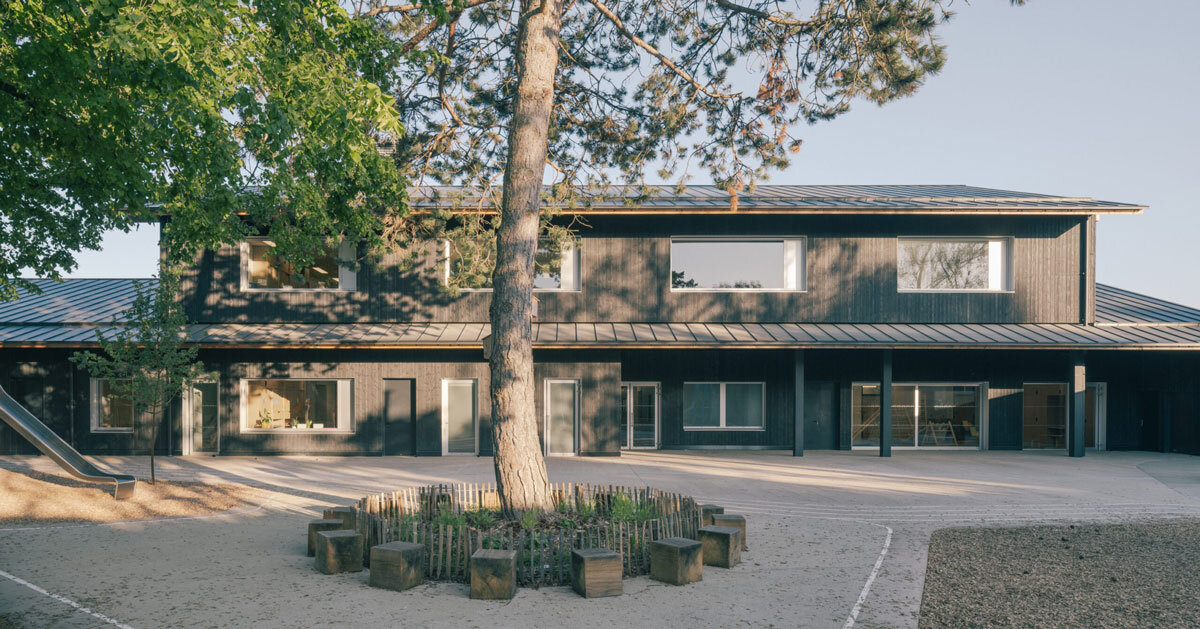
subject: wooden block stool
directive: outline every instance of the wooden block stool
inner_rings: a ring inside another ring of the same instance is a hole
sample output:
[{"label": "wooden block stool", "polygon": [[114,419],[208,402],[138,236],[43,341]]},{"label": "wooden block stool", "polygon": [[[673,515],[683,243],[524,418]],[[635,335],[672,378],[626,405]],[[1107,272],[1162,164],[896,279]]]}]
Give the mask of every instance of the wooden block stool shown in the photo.
[{"label": "wooden block stool", "polygon": [[736,528],[741,530],[742,550],[748,550],[746,535],[746,520],[744,516],[736,514],[714,514],[712,518],[712,525]]},{"label": "wooden block stool", "polygon": [[322,531],[317,534],[315,565],[317,570],[325,574],[335,574],[345,572],[355,572],[363,570],[363,538],[361,534],[350,530],[335,530],[333,531]]},{"label": "wooden block stool", "polygon": [[571,556],[571,579],[573,589],[582,596],[589,598],[623,595],[623,586],[622,582],[623,570],[621,554],[607,549],[594,548],[574,549]]},{"label": "wooden block stool", "polygon": [[675,585],[683,585],[702,580],[702,546],[700,542],[683,538],[674,537],[651,541],[650,548],[651,578]]},{"label": "wooden block stool", "polygon": [[741,549],[741,531],[736,528],[715,525],[700,528],[699,533],[703,554],[703,564],[724,568],[731,568],[740,563]]},{"label": "wooden block stool", "polygon": [[343,528],[353,530],[356,528],[355,523],[355,511],[350,507],[334,507],[323,510],[323,518],[328,519],[341,519],[343,522]]},{"label": "wooden block stool", "polygon": [[484,600],[511,600],[516,593],[516,550],[479,549],[470,557],[470,598]]},{"label": "wooden block stool", "polygon": [[317,519],[309,522],[307,533],[307,557],[314,557],[315,555],[317,540],[317,534],[322,531],[329,531],[343,529],[343,520],[339,519]]},{"label": "wooden block stool", "polygon": [[373,587],[401,591],[423,584],[425,569],[425,547],[419,544],[397,541],[374,546],[370,550],[370,562],[369,585]]},{"label": "wooden block stool", "polygon": [[712,518],[713,514],[724,514],[724,508],[715,504],[704,504],[700,506],[701,510],[701,520],[702,526],[707,526],[712,525]]}]

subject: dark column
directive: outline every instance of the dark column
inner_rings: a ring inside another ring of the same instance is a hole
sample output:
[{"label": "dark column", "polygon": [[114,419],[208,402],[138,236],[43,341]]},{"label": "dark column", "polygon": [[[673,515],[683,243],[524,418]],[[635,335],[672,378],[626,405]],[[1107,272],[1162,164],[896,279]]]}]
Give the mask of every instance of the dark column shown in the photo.
[{"label": "dark column", "polygon": [[804,446],[805,406],[805,354],[803,349],[795,349],[794,354],[794,438],[793,456],[803,456]]},{"label": "dark column", "polygon": [[1085,451],[1086,374],[1085,361],[1083,352],[1072,352],[1070,372],[1068,383],[1068,424],[1067,428],[1068,454],[1072,457],[1084,457]]},{"label": "dark column", "polygon": [[891,349],[885,349],[882,355],[882,372],[880,386],[880,441],[879,456],[884,457],[891,457],[892,427],[892,387],[893,353]]}]

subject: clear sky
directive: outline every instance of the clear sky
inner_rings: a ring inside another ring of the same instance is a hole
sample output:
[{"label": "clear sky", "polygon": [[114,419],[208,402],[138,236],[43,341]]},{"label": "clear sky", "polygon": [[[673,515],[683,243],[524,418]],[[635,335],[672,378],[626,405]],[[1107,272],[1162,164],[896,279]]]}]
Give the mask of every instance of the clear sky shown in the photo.
[{"label": "clear sky", "polygon": [[[1098,229],[1098,279],[1102,282],[1200,307],[1200,282],[1193,273],[1200,265],[1200,200],[1193,187],[1200,179],[1200,48],[1195,41],[1195,25],[1200,22],[1200,3],[1195,0],[1161,0],[1144,4],[1113,0],[1033,0],[1025,7],[1011,7],[1006,0],[977,0],[953,3],[958,15],[941,32],[949,48],[947,67],[913,97],[880,108],[863,102],[843,117],[802,130],[805,146],[787,171],[772,176],[772,183],[837,184],[874,183],[937,183],[962,184],[1144,204],[1151,208],[1141,216],[1102,217]],[[102,251],[85,253],[73,277],[137,277],[154,273],[156,228],[143,227],[139,232],[108,237]]]}]

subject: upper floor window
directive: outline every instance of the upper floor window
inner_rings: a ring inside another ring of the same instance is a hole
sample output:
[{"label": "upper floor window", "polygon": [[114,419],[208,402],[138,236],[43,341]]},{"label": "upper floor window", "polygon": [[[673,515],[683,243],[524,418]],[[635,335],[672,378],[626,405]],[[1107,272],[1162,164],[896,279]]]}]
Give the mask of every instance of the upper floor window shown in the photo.
[{"label": "upper floor window", "polygon": [[[535,291],[580,291],[581,273],[580,248],[578,242],[568,243],[564,246],[557,247],[547,240],[540,240],[535,257],[535,273],[533,287]],[[480,291],[490,291],[492,287],[491,275],[494,264],[494,248],[476,248],[471,252],[464,252],[450,240],[446,240],[443,245],[445,258],[444,281],[465,290]],[[486,262],[475,260],[467,261],[466,255],[490,255]]]},{"label": "upper floor window", "polygon": [[758,238],[748,239],[676,238],[671,240],[671,290],[732,291],[805,291],[805,256],[806,242],[804,238]]},{"label": "upper floor window", "polygon": [[339,260],[350,260],[354,258],[353,244],[344,241],[339,247],[328,247],[314,259],[313,264],[305,268],[298,268],[287,262],[276,258],[269,253],[276,243],[267,239],[252,239],[242,244],[241,257],[242,262],[241,284],[242,290],[255,291],[328,290],[356,291],[356,276],[355,271],[341,264]]},{"label": "upper floor window", "polygon": [[1011,240],[1007,238],[900,238],[898,244],[897,274],[899,291],[1011,291]]}]

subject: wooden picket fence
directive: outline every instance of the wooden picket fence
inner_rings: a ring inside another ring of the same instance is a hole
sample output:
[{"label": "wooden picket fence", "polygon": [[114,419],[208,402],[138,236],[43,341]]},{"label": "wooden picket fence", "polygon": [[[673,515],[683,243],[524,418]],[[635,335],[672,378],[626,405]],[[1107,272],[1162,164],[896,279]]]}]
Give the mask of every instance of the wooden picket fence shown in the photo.
[{"label": "wooden picket fence", "polygon": [[426,550],[426,577],[431,580],[469,581],[469,558],[478,548],[517,550],[517,580],[521,586],[569,585],[571,550],[581,548],[607,548],[621,553],[626,578],[649,573],[649,542],[670,536],[696,539],[701,525],[699,504],[691,497],[652,489],[568,483],[552,484],[554,500],[560,511],[573,514],[589,505],[600,514],[607,514],[616,496],[626,496],[635,505],[647,505],[657,517],[640,522],[618,522],[609,520],[599,524],[582,525],[572,530],[516,530],[510,525],[481,529],[468,525],[438,524],[432,520],[439,512],[463,513],[482,509],[499,510],[499,496],[494,483],[426,486],[367,496],[354,505],[356,527],[364,536],[365,561],[369,562],[369,547],[394,541],[405,541],[423,545]]}]

